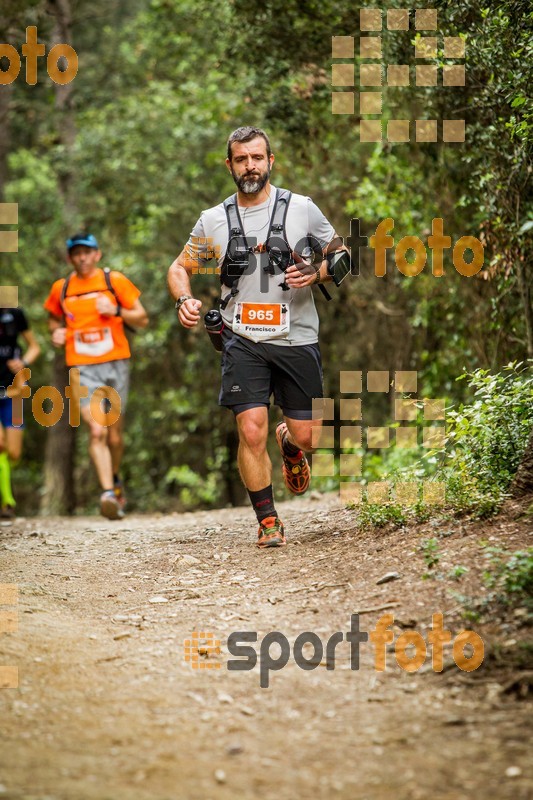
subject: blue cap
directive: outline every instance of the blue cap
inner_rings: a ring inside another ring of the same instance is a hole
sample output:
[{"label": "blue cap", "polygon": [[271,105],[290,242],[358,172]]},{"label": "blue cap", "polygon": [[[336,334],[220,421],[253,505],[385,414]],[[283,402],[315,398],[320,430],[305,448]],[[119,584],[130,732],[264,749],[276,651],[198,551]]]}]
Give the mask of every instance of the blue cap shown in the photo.
[{"label": "blue cap", "polygon": [[99,249],[98,243],[95,237],[91,234],[77,234],[67,240],[66,242],[67,250],[69,251],[77,245],[84,246],[95,249]]}]

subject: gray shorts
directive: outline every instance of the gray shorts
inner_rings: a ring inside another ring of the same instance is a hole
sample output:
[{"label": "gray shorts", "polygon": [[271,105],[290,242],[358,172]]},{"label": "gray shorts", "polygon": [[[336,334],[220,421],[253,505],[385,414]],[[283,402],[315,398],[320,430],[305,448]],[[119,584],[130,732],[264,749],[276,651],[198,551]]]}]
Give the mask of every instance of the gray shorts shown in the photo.
[{"label": "gray shorts", "polygon": [[109,386],[116,390],[120,396],[121,400],[121,414],[124,414],[127,403],[129,387],[129,359],[123,359],[102,363],[86,365],[81,365],[77,368],[80,370],[80,385],[88,387],[88,397],[81,398],[80,403],[82,407],[90,405],[91,396],[97,388]]}]

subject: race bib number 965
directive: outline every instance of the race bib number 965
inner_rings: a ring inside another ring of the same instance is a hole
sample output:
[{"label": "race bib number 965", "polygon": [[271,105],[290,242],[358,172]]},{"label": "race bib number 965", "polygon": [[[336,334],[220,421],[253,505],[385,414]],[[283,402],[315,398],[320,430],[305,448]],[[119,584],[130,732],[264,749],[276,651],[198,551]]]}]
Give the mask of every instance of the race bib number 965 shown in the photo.
[{"label": "race bib number 965", "polygon": [[236,303],[232,326],[235,333],[257,342],[278,338],[283,338],[288,335],[290,328],[289,309],[285,303]]}]

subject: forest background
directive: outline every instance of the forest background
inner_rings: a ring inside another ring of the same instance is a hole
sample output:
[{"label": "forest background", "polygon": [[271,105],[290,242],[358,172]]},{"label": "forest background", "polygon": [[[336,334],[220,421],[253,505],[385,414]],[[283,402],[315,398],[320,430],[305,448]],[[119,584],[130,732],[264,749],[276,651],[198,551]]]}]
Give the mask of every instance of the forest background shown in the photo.
[{"label": "forest background", "polygon": [[[1,255],[0,283],[19,285],[19,299],[44,349],[32,371],[32,387],[68,384],[62,357],[51,348],[42,304],[54,280],[68,274],[64,240],[75,231],[89,229],[101,242],[104,266],[123,271],[139,287],[151,320],[149,328],[134,337],[132,387],[127,415],[125,473],[132,509],[169,511],[238,503],[245,499],[235,465],[237,444],[232,415],[216,406],[220,363],[204,331],[187,332],[179,326],[166,287],[166,269],[182,247],[201,210],[220,202],[235,189],[223,163],[228,133],[242,124],[259,125],[269,132],[276,157],[272,183],[311,196],[345,238],[351,217],[361,218],[362,234],[372,236],[380,219],[393,217],[395,243],[406,234],[428,238],[433,218],[441,217],[452,242],[467,234],[480,238],[485,248],[485,268],[471,279],[457,273],[446,250],[443,277],[433,277],[430,260],[418,277],[402,276],[391,259],[385,278],[375,277],[371,251],[362,251],[361,276],[347,279],[327,304],[317,292],[326,395],[338,399],[340,370],[417,370],[419,396],[442,398],[454,409],[471,399],[475,389],[459,376],[481,369],[500,374],[507,364],[533,358],[531,239],[533,216],[531,204],[531,14],[527,0],[433,2],[439,16],[439,36],[462,36],[466,44],[466,86],[458,87],[383,87],[383,119],[466,119],[465,143],[360,143],[358,103],[353,115],[332,114],[331,36],[355,36],[359,35],[359,3],[282,0],[195,0],[1,0],[0,40],[21,49],[27,25],[37,25],[40,42],[72,44],[79,57],[79,74],[65,87],[51,82],[42,58],[37,86],[24,82],[24,64],[18,80],[0,87],[0,201],[19,204],[19,253]],[[47,431],[26,412],[25,454],[15,474],[20,507],[26,512],[59,513],[96,510],[97,487],[87,453],[86,433],[60,423]],[[364,481],[395,467],[401,471],[425,455],[424,471],[441,458],[420,448],[415,451],[382,450],[366,455]],[[384,64],[413,64],[414,26],[407,32],[382,32]],[[386,425],[394,419],[390,394],[374,394],[365,401],[365,424]],[[219,288],[217,276],[198,276],[192,287],[206,309],[216,307]],[[323,479],[320,488],[335,489],[335,479]],[[382,9],[404,8],[406,3],[386,2]]]}]

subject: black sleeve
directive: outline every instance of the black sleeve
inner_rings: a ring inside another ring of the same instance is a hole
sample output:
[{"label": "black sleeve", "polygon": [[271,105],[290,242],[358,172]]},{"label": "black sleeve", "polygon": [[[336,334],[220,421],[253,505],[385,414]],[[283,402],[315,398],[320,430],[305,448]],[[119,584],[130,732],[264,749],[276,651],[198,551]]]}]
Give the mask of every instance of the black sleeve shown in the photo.
[{"label": "black sleeve", "polygon": [[21,308],[18,308],[14,310],[15,312],[15,319],[17,326],[17,333],[23,333],[30,328],[28,321],[24,312]]}]

